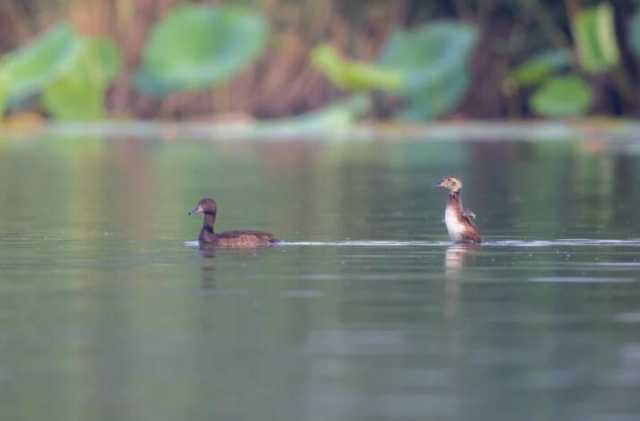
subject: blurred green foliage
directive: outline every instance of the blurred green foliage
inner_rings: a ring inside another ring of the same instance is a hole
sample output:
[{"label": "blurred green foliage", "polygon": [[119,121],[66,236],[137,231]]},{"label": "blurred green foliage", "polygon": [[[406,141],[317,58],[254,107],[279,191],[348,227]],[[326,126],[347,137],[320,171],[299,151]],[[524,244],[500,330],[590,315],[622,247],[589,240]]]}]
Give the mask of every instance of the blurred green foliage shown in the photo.
[{"label": "blurred green foliage", "polygon": [[584,114],[590,108],[593,98],[592,88],[578,75],[562,76],[554,76],[554,74],[568,70],[575,65],[574,55],[569,49],[552,49],[538,54],[517,67],[511,72],[507,79],[507,83],[517,88],[534,88],[533,94],[529,98],[529,104],[536,114],[548,117],[566,117]]},{"label": "blurred green foliage", "polygon": [[551,117],[567,117],[580,115],[586,112],[591,105],[593,95],[590,85],[580,77],[571,75],[573,76],[562,76],[552,77],[543,84],[540,89],[536,91],[531,100],[531,105],[536,112],[541,115]]},{"label": "blurred green foliage", "polygon": [[400,115],[412,119],[432,119],[453,110],[459,103],[465,92],[469,78],[466,65],[478,36],[477,31],[473,26],[453,21],[443,21],[421,26],[409,31],[395,30],[384,47],[376,65],[369,65],[341,58],[332,47],[324,45],[317,46],[311,54],[313,63],[339,88],[350,91],[379,90],[391,95],[396,95],[402,98],[406,104]]},{"label": "blurred green foliage", "polygon": [[350,91],[365,91],[377,89],[386,91],[395,92],[399,90],[403,82],[403,75],[398,69],[386,69],[375,65],[358,62],[341,57],[335,48],[326,44],[321,44],[313,49],[311,55],[311,63],[318,69],[336,86],[342,89]]},{"label": "blurred green foliage", "polygon": [[[640,59],[640,4],[632,2],[554,2],[550,0],[484,3],[479,0],[460,2],[420,2],[411,0],[366,14],[386,2],[356,2],[342,8],[333,3],[319,5],[278,0],[255,10],[227,0],[213,5],[187,1],[176,2],[175,8],[159,0],[139,5],[133,1],[113,4],[106,0],[96,2],[108,16],[96,13],[87,19],[83,2],[60,1],[49,8],[79,9],[78,13],[69,13],[72,23],[60,23],[0,58],[0,114],[33,108],[59,120],[84,120],[105,118],[112,111],[136,115],[135,106],[139,103],[145,117],[165,108],[179,110],[170,116],[187,115],[194,110],[212,112],[238,111],[260,116],[300,115],[301,127],[309,125],[305,121],[331,123],[327,116],[335,116],[336,126],[363,115],[359,106],[350,111],[349,95],[370,95],[367,117],[387,116],[423,120],[445,117],[456,111],[463,116],[478,117],[486,107],[493,108],[488,117],[521,117],[533,114],[561,118],[609,109],[618,114],[637,114]],[[148,36],[130,49],[125,40],[142,38],[115,35],[93,38],[79,35],[73,27],[87,28],[87,23],[100,23],[98,34],[137,20],[139,10],[150,10],[162,18],[130,33]],[[169,93],[207,91],[215,98],[183,96],[176,106]],[[222,91],[222,84],[238,77],[241,93]],[[19,16],[0,8],[0,18]],[[308,64],[324,74],[325,80],[307,69]],[[339,101],[328,83],[343,91]],[[304,16],[306,9],[318,11],[318,16]],[[32,3],[34,8],[44,7],[45,1]],[[72,18],[83,16],[85,27]],[[193,107],[190,101],[204,103]],[[5,48],[14,44],[5,40]]]},{"label": "blurred green foliage", "polygon": [[0,121],[2,116],[5,109],[9,91],[10,87],[10,80],[8,76],[7,72],[0,70]]},{"label": "blurred green foliage", "polygon": [[603,3],[597,6],[584,9],[575,15],[572,21],[573,34],[576,47],[581,66],[587,73],[599,73],[607,71],[619,63],[619,58],[618,43],[616,38],[613,13],[611,6],[605,3]]},{"label": "blurred green foliage", "polygon": [[102,39],[79,39],[74,44],[74,48],[65,58],[55,79],[45,87],[43,95],[43,102],[47,110],[56,118],[64,120],[85,120],[101,118],[105,116],[105,96],[107,88],[120,69],[120,58],[117,50],[111,41]]},{"label": "blurred green foliage", "polygon": [[165,18],[156,25],[143,52],[142,67],[136,77],[136,83],[139,89],[148,94],[163,95],[176,91],[190,90],[207,87],[225,81],[256,59],[262,53],[268,34],[268,28],[265,20],[262,16],[243,7],[229,6],[184,5],[176,8]]},{"label": "blurred green foliage", "polygon": [[523,88],[534,86],[544,81],[555,72],[563,70],[568,68],[574,64],[574,58],[573,53],[568,49],[565,48],[561,49],[553,49],[541,52],[535,55],[514,69],[507,77],[507,81],[516,87]]},{"label": "blurred green foliage", "polygon": [[432,119],[454,110],[460,103],[468,86],[469,76],[467,64],[478,38],[478,31],[474,26],[455,21],[443,21],[423,25],[409,31],[395,30],[383,49],[379,62],[383,66],[399,70],[404,74],[401,95],[406,101],[406,106],[402,112],[402,116],[413,119]]},{"label": "blurred green foliage", "polygon": [[43,88],[55,78],[63,62],[74,46],[75,36],[71,27],[67,24],[60,24],[41,35],[26,46],[6,55],[0,63],[0,68],[9,80],[8,102],[17,103],[41,92]]},{"label": "blurred green foliage", "polygon": [[0,113],[4,111],[4,104],[17,105],[28,100],[32,97],[41,95],[42,103],[47,111],[55,118],[70,120],[98,119],[104,117],[105,93],[111,81],[119,71],[120,63],[119,53],[111,41],[85,38],[76,35],[68,24],[61,24],[46,32],[25,47],[6,56],[0,64]]},{"label": "blurred green foliage", "polygon": [[259,127],[271,133],[289,135],[293,133],[300,136],[310,136],[318,134],[339,134],[353,126],[357,119],[369,113],[371,108],[371,101],[366,95],[358,94],[316,110],[295,117],[279,119],[263,122]]},{"label": "blurred green foliage", "polygon": [[[591,108],[594,100],[594,94],[591,80],[585,80],[586,77],[611,73],[611,79],[619,84],[615,89],[622,95],[627,95],[628,84],[624,73],[613,74],[620,65],[620,49],[616,31],[613,8],[607,3],[579,9],[570,19],[573,36],[573,53],[566,48],[543,51],[515,68],[506,79],[507,85],[517,88],[532,88],[533,92],[528,98],[529,104],[536,114],[548,117],[567,117],[587,114]],[[640,18],[634,17],[630,22],[630,43],[633,49],[635,35],[640,33]],[[558,73],[566,74],[559,77]]]}]

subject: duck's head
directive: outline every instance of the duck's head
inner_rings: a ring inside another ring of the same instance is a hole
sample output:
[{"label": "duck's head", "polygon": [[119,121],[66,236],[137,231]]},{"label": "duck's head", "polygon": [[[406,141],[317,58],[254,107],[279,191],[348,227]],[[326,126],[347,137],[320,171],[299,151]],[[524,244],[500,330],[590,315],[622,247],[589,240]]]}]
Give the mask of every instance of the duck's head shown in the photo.
[{"label": "duck's head", "polygon": [[213,199],[207,198],[202,198],[197,204],[195,208],[192,209],[189,213],[189,215],[204,214],[211,214],[215,215],[217,211],[217,207],[216,203]]},{"label": "duck's head", "polygon": [[461,181],[454,177],[448,176],[446,176],[435,186],[447,189],[455,193],[459,192],[462,188],[463,185]]}]

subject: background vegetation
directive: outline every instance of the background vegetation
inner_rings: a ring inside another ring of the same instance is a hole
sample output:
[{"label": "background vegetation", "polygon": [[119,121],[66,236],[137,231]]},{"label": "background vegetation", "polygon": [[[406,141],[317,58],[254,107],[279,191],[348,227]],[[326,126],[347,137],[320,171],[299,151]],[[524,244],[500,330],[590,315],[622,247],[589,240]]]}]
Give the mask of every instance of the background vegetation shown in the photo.
[{"label": "background vegetation", "polygon": [[108,118],[155,118],[247,121],[304,115],[303,119],[331,116],[427,120],[435,118],[472,118],[569,117],[587,115],[638,115],[640,40],[640,6],[636,1],[526,0],[386,1],[288,0],[218,1],[137,0],[5,0],[0,7],[0,109],[5,117],[27,112],[63,120],[84,120]]}]

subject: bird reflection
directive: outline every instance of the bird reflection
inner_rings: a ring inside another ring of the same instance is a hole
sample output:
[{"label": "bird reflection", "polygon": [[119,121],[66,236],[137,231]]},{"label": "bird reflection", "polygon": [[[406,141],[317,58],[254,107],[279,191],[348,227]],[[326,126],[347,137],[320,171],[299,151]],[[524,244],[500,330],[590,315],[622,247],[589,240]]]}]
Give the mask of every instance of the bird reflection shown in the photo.
[{"label": "bird reflection", "polygon": [[479,246],[470,244],[458,244],[448,247],[445,256],[445,265],[447,278],[457,275],[463,268],[471,266],[475,261],[475,251],[479,250]]},{"label": "bird reflection", "polygon": [[199,250],[201,256],[203,257],[201,267],[201,283],[203,289],[214,289],[218,287],[215,278],[215,272],[220,268],[224,274],[233,269],[233,266],[239,262],[243,265],[260,258],[267,248],[257,249],[239,249],[227,248],[219,249],[214,245],[200,245]]},{"label": "bird reflection", "polygon": [[201,284],[203,289],[215,289],[216,287],[215,275],[216,267],[216,263],[215,259],[216,253],[215,247],[200,247],[200,254],[205,258],[202,260],[201,271]]},{"label": "bird reflection", "polygon": [[449,246],[445,254],[446,297],[445,316],[448,319],[453,319],[457,317],[460,291],[460,283],[463,273],[463,269],[471,267],[475,264],[476,252],[481,246],[469,244],[458,244]]},{"label": "bird reflection", "polygon": [[216,254],[216,248],[214,245],[204,244],[200,243],[202,244],[199,244],[199,250],[201,255],[206,258],[211,258],[211,259],[215,258]]}]

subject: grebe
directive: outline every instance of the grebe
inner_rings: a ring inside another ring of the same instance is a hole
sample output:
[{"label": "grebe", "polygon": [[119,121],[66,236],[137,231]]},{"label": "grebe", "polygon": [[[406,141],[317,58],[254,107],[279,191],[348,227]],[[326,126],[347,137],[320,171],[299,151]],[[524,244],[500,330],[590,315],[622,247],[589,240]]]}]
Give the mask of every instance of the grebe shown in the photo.
[{"label": "grebe", "polygon": [[452,241],[456,243],[478,244],[482,242],[479,231],[474,222],[475,218],[475,214],[471,211],[463,208],[461,198],[462,182],[456,178],[448,176],[442,179],[436,186],[441,187],[449,190],[449,192],[444,221],[446,225],[448,233]]}]

